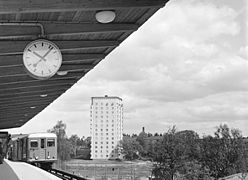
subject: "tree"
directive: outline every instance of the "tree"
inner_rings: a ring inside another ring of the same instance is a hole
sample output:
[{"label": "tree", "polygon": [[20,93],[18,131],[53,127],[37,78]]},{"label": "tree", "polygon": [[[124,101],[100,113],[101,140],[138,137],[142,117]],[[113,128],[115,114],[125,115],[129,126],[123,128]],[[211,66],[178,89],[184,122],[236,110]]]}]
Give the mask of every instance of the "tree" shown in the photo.
[{"label": "tree", "polygon": [[[193,176],[198,177],[202,176],[203,178],[204,170],[200,162],[198,162],[199,154],[200,150],[199,149],[199,137],[197,133],[193,131],[185,130],[187,131],[181,131],[177,132],[175,126],[174,126],[166,132],[161,138],[156,137],[155,145],[149,144],[151,145],[149,149],[149,154],[152,154],[152,158],[155,162],[155,166],[153,170],[153,174],[154,174],[156,178],[161,179],[172,180],[176,176],[184,174],[188,175],[190,180]],[[194,171],[198,173],[190,173]]]},{"label": "tree", "polygon": [[173,128],[168,130],[168,132],[164,134],[162,139],[158,142],[157,143],[154,150],[155,156],[154,155],[155,166],[153,170],[153,174],[154,174],[156,178],[158,178],[162,180],[173,180],[174,177],[179,170],[183,167],[183,163],[185,162],[185,144],[180,137],[176,134],[176,130],[175,125]]},{"label": "tree", "polygon": [[140,156],[140,152],[142,151],[142,147],[139,143],[138,141],[137,141],[133,138],[126,137],[121,141],[122,151],[123,156],[124,154],[124,159],[129,160],[134,160],[139,158]]},{"label": "tree", "polygon": [[236,129],[230,129],[226,124],[219,126],[216,131],[214,137],[210,136],[204,137],[201,143],[201,161],[204,166],[209,168],[211,175],[217,179],[223,177],[236,173],[241,172],[244,167],[242,167],[242,164],[247,164],[247,158],[244,157],[246,152],[243,147],[244,142],[240,131]]},{"label": "tree", "polygon": [[55,133],[57,136],[57,146],[58,158],[61,160],[66,160],[70,159],[70,148],[67,147],[71,147],[71,145],[68,139],[67,140],[66,131],[66,124],[61,121],[56,122],[58,123],[51,129],[47,131],[53,133]]},{"label": "tree", "polygon": [[70,136],[69,141],[71,145],[71,157],[75,157],[76,155],[77,148],[79,143],[80,143],[80,138],[76,135],[71,135],[71,138]]}]

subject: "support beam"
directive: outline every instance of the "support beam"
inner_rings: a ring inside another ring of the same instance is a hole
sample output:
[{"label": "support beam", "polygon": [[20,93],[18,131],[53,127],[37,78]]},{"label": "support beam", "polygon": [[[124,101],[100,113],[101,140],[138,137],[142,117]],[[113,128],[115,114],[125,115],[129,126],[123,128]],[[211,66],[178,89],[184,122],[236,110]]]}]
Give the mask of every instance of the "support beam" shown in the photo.
[{"label": "support beam", "polygon": [[16,96],[21,96],[34,95],[36,94],[38,96],[42,95],[51,93],[55,92],[59,92],[61,91],[62,93],[66,91],[66,90],[72,86],[73,85],[65,85],[63,86],[48,87],[45,89],[32,89],[30,92],[30,90],[18,92],[11,93],[13,92],[7,93],[9,92],[7,92],[3,94],[4,93],[0,93],[0,99],[3,98],[8,98]]},{"label": "support beam", "polygon": [[[12,76],[20,74],[26,74],[26,72],[23,66],[24,65],[15,65],[11,66],[0,66],[0,77],[8,76]],[[60,71],[67,71],[80,69],[81,70],[89,70],[95,67],[93,66],[95,65],[85,64],[79,64],[73,65],[75,64],[70,65],[69,63],[69,65],[65,64],[64,66],[63,63],[59,70]]]},{"label": "support beam", "polygon": [[[97,60],[105,58],[105,54],[97,53],[90,53],[72,54],[64,54],[62,51],[63,64],[69,63],[72,62],[81,62],[83,63],[84,61],[88,62],[91,60]],[[4,52],[0,50],[0,67],[3,66],[19,65],[23,65],[22,52],[18,52],[20,53],[17,55],[1,55],[1,52]],[[14,50],[10,50],[8,51],[12,51]],[[5,46],[7,45],[2,45]],[[17,52],[19,51],[14,51]],[[7,50],[7,47],[6,48]]]},{"label": "support beam", "polygon": [[24,95],[14,95],[11,97],[2,97],[0,98],[0,102],[18,101],[22,101],[32,99],[42,99],[40,100],[48,98],[51,96],[59,96],[65,92],[63,91],[58,91],[54,92],[46,93],[49,95],[46,97],[45,98],[40,96],[40,93],[36,94],[38,93],[32,93]]},{"label": "support beam", "polygon": [[[40,80],[37,80],[27,74],[23,74],[25,75],[8,76],[4,76],[0,77],[0,85],[15,84],[29,82],[38,81]],[[58,80],[67,78],[71,78],[73,77],[77,79],[79,79],[85,75],[85,71],[83,70],[80,71],[76,72],[78,71],[73,72],[69,71],[67,75],[63,76],[55,75],[48,80],[46,81],[53,80]]]},{"label": "support beam", "polygon": [[34,101],[36,100],[32,101],[18,102],[11,104],[4,105],[0,105],[0,111],[4,110],[8,110],[12,108],[16,108],[17,109],[21,106],[23,106],[29,108],[33,106],[38,106],[42,104],[49,104],[53,102],[53,100],[54,100],[56,99],[51,100],[53,99],[46,99],[48,100],[38,101]]},{"label": "support beam", "polygon": [[[87,49],[102,48],[115,47],[119,45],[119,42],[110,40],[111,41],[105,40],[107,41],[101,40],[96,40],[92,41],[88,40],[84,40],[80,41],[81,40],[75,41],[57,41],[52,40],[60,49],[62,52],[65,51],[76,49]],[[28,43],[32,42],[30,41],[18,41],[14,40],[12,41],[0,41],[0,54],[3,53],[13,53],[18,52],[22,53]],[[1,56],[0,59],[1,64],[2,66],[1,58],[2,60]]]},{"label": "support beam", "polygon": [[0,90],[0,96],[4,96],[11,95],[13,96],[15,94],[24,94],[28,93],[37,92],[37,91],[41,93],[42,94],[44,94],[46,91],[51,90],[51,91],[53,90],[54,92],[60,89],[68,89],[74,84],[67,84],[61,83],[63,84],[56,84],[45,86],[37,86],[25,88],[18,89],[4,90]]},{"label": "support beam", "polygon": [[33,1],[27,0],[21,0],[23,1],[15,0],[1,0],[0,3],[0,12],[1,14],[12,13],[21,13],[54,12],[68,11],[89,10],[97,10],[127,8],[141,8],[158,7],[162,7],[169,1],[167,0],[86,0],[82,1],[76,0],[58,0],[54,1],[48,0],[31,0]]},{"label": "support beam", "polygon": [[47,80],[46,81],[42,80],[37,80],[25,82],[18,82],[10,84],[0,84],[0,90],[11,89],[18,89],[31,87],[38,86],[43,86],[52,85],[58,83],[56,84],[65,83],[72,83],[78,80],[76,79],[78,78],[72,77],[70,78],[66,78]]},{"label": "support beam", "polygon": [[[135,24],[127,23],[129,24],[121,23],[113,23],[109,24],[91,23],[51,23],[45,22],[41,24],[43,24],[45,32],[45,36],[46,34],[48,38],[48,40],[50,35],[66,35],[85,34],[106,33],[114,32],[118,32],[135,31],[137,30],[139,26]],[[7,40],[8,38],[11,39],[15,39],[15,36],[26,36],[27,39],[29,37],[33,39],[35,35],[36,37],[37,35],[37,39],[40,34],[40,30],[38,27],[16,26],[1,26],[0,31],[0,40],[3,39]]]}]

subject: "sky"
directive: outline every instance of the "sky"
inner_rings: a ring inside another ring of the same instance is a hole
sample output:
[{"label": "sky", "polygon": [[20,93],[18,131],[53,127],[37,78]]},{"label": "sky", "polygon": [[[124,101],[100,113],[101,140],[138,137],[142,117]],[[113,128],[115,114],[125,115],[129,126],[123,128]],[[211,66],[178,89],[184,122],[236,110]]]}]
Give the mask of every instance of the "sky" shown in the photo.
[{"label": "sky", "polygon": [[43,132],[52,128],[61,119],[67,126],[66,132],[68,136],[75,134],[85,137],[89,136],[90,107],[91,97],[108,95],[122,97],[124,106],[124,133],[132,134],[141,132],[143,126],[147,132],[156,133],[163,133],[174,125],[180,130],[190,129],[195,131],[200,135],[212,134],[218,125],[226,123],[229,127],[241,129],[243,136],[248,136],[248,49],[246,32],[248,27],[247,4],[244,0],[171,0],[126,40],[64,94],[40,113],[20,128],[8,130],[12,133],[22,133]]}]

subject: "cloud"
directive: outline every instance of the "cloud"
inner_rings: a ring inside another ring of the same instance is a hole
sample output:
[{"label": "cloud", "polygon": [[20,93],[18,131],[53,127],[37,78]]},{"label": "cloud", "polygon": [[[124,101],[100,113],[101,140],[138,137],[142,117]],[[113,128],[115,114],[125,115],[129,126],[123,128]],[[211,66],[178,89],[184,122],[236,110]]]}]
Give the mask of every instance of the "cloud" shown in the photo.
[{"label": "cloud", "polygon": [[[215,127],[224,122],[239,128],[243,131],[248,124],[247,120],[248,86],[248,72],[247,49],[244,38],[246,31],[244,21],[239,19],[244,16],[243,9],[244,1],[235,2],[231,0],[220,1],[178,0],[171,0],[139,29],[130,36],[118,47],[76,84],[42,113],[25,125],[23,129],[30,127],[35,129],[51,127],[59,120],[66,122],[68,127],[68,134],[78,133],[80,136],[89,134],[89,119],[90,97],[109,95],[122,97],[124,104],[124,133],[138,133],[144,125],[149,132],[164,132],[171,126],[175,124],[180,129],[192,129],[206,134],[212,133]],[[41,123],[45,124],[39,127]]]}]

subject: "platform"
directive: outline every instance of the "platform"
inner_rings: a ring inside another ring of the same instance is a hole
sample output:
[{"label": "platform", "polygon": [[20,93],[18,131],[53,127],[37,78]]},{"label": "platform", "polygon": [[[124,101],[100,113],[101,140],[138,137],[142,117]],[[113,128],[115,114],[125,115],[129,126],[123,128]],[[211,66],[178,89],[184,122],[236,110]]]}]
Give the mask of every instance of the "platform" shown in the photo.
[{"label": "platform", "polygon": [[61,180],[61,179],[41,169],[26,163],[22,162],[13,162],[5,159],[3,163],[4,164],[0,164],[0,180],[26,180],[30,179],[41,180]]}]

